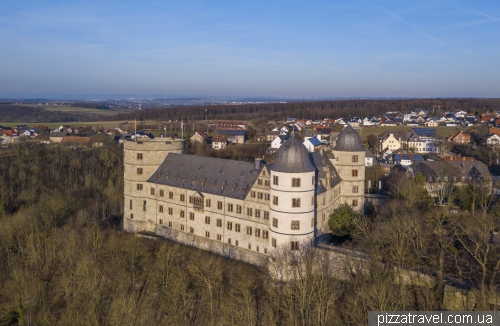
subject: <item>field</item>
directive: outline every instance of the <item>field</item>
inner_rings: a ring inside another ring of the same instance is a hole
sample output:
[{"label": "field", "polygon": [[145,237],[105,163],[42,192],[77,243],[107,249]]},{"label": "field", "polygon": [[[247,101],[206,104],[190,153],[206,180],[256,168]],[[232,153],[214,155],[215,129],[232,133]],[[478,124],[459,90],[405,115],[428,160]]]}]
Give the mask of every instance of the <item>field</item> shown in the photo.
[{"label": "field", "polygon": [[19,106],[30,107],[42,109],[49,111],[59,111],[65,113],[76,113],[92,115],[108,116],[113,115],[119,113],[127,113],[133,111],[128,109],[113,109],[105,110],[93,108],[80,107],[74,106],[67,106],[49,105],[27,104],[19,104]]},{"label": "field", "polygon": [[[367,138],[368,135],[373,134],[377,136],[381,135],[386,131],[408,131],[414,128],[418,128],[420,127],[397,126],[368,126],[366,127],[362,127],[360,135],[363,140]],[[424,127],[427,128],[436,128],[436,133],[438,137],[446,137],[455,134],[460,130],[466,130],[470,127],[451,127],[440,126],[436,127]]]}]

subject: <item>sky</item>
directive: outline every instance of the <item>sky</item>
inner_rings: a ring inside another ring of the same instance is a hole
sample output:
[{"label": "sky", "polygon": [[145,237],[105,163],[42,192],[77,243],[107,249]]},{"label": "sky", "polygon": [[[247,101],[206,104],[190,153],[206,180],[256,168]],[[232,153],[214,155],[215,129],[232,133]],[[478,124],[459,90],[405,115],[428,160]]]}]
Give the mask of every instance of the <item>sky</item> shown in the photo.
[{"label": "sky", "polygon": [[293,0],[213,1],[191,0],[174,1],[84,0],[30,0],[16,1],[0,0],[0,97],[53,96],[75,96],[119,94],[142,96],[161,94],[169,97],[202,95],[217,96],[360,97],[500,97],[500,0],[467,1],[429,0],[371,0],[299,1]]}]

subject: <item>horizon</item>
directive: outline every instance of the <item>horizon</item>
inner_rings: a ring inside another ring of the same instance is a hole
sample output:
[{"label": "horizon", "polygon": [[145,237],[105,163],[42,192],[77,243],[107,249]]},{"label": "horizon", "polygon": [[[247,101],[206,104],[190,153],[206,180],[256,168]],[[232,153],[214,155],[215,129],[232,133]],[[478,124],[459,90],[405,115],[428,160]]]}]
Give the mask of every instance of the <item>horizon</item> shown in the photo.
[{"label": "horizon", "polygon": [[14,99],[32,98],[67,99],[109,98],[114,94],[129,97],[147,97],[149,93],[164,98],[181,97],[200,97],[291,98],[390,98],[500,98],[500,59],[500,42],[496,42],[500,33],[500,3],[491,0],[478,2],[443,0],[438,2],[427,0],[416,3],[394,3],[390,1],[338,1],[333,4],[323,0],[308,2],[268,2],[236,3],[225,0],[211,2],[196,0],[179,3],[118,1],[105,3],[96,1],[61,3],[54,1],[39,2],[29,1],[9,3],[0,14],[0,43],[4,45],[0,57],[0,97]]}]

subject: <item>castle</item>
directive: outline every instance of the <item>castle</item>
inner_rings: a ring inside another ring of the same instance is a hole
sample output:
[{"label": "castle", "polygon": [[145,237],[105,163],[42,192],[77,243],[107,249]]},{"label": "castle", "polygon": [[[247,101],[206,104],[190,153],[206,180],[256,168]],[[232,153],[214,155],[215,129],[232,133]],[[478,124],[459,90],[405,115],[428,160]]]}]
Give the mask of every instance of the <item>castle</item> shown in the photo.
[{"label": "castle", "polygon": [[346,202],[358,211],[364,208],[365,150],[357,132],[348,126],[340,132],[331,153],[324,151],[309,153],[300,140],[293,136],[284,142],[278,151],[276,161],[271,164],[264,164],[259,158],[252,163],[182,154],[184,150],[184,140],[164,140],[130,141],[124,143],[124,230],[131,232],[164,237],[238,259],[257,264],[274,249],[283,246],[292,250],[298,249],[301,243],[312,243],[322,235],[328,233],[328,218],[336,207]]}]

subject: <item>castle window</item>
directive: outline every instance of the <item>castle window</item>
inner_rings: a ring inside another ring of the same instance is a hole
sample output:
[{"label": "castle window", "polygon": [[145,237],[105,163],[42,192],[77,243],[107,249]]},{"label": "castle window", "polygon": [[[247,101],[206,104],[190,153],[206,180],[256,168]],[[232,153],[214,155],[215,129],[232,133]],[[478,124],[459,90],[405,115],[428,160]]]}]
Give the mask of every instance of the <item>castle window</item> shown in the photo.
[{"label": "castle window", "polygon": [[276,239],[274,238],[272,238],[272,246],[275,247],[277,246],[276,241]]},{"label": "castle window", "polygon": [[235,245],[238,246],[239,244],[239,240],[235,240]]},{"label": "castle window", "polygon": [[210,233],[211,232],[207,231],[206,230],[205,235],[208,239],[210,237]]},{"label": "castle window", "polygon": [[273,176],[273,185],[278,185],[279,184],[279,180],[278,176]]},{"label": "castle window", "polygon": [[292,207],[300,207],[300,198],[293,198],[292,201]]},{"label": "castle window", "polygon": [[184,210],[180,210],[180,217],[183,218],[185,217],[185,211]]},{"label": "castle window", "polygon": [[358,162],[358,155],[352,155],[352,162]]},{"label": "castle window", "polygon": [[137,184],[137,190],[143,190],[143,185],[141,184]]},{"label": "castle window", "polygon": [[173,215],[173,208],[171,207],[168,208],[168,213],[169,215]]},{"label": "castle window", "polygon": [[352,206],[355,206],[353,207],[358,206],[358,200],[353,200],[352,202]]},{"label": "castle window", "polygon": [[256,209],[255,212],[255,217],[260,218],[260,210]]},{"label": "castle window", "polygon": [[252,235],[252,227],[248,226],[247,226],[247,233],[248,235]]},{"label": "castle window", "polygon": [[241,224],[235,224],[235,230],[236,232],[240,232],[241,230]]},{"label": "castle window", "polygon": [[259,252],[259,246],[257,246],[256,249],[257,252]]},{"label": "castle window", "polygon": [[222,208],[222,201],[218,201],[217,204],[217,208],[220,210],[222,210],[223,206]]},{"label": "castle window", "polygon": [[299,178],[292,178],[292,187],[300,187],[301,185],[301,179]]},{"label": "castle window", "polygon": [[228,203],[227,206],[227,211],[229,212],[233,212],[233,204],[232,203]]},{"label": "castle window", "polygon": [[264,253],[267,254],[267,248],[264,248]]},{"label": "castle window", "polygon": [[278,219],[277,218],[273,218],[273,227],[278,227]]},{"label": "castle window", "polygon": [[263,199],[263,193],[259,192],[257,194],[258,199]]},{"label": "castle window", "polygon": [[352,177],[357,177],[358,175],[358,170],[352,170]]},{"label": "castle window", "polygon": [[252,208],[247,208],[247,214],[248,216],[252,216]]},{"label": "castle window", "polygon": [[205,222],[206,224],[210,224],[210,216],[205,216]]},{"label": "castle window", "polygon": [[155,195],[155,188],[151,188],[151,195]]},{"label": "castle window", "polygon": [[181,224],[180,228],[182,232],[183,231],[185,230],[185,229],[184,225]]},{"label": "castle window", "polygon": [[265,230],[264,231],[263,229],[262,234],[263,239],[268,239],[269,232]]},{"label": "castle window", "polygon": [[130,198],[130,203],[128,204],[130,204],[129,208],[132,209],[133,207],[133,202]]},{"label": "castle window", "polygon": [[261,230],[256,228],[255,231],[255,235],[256,237],[260,237],[261,231]]},{"label": "castle window", "polygon": [[180,201],[183,202],[185,201],[185,195],[184,194],[180,194]]},{"label": "castle window", "polygon": [[248,249],[251,250],[251,243],[248,243]]},{"label": "castle window", "polygon": [[232,230],[232,222],[227,222],[227,228],[228,230]]},{"label": "castle window", "polygon": [[273,196],[273,205],[278,205],[278,197],[277,196]]},{"label": "castle window", "polygon": [[294,230],[299,230],[300,228],[300,221],[294,220],[296,221],[291,221],[291,229]]},{"label": "castle window", "polygon": [[265,200],[270,200],[270,194],[267,194],[266,192],[265,196]]},{"label": "castle window", "polygon": [[297,241],[292,241],[291,244],[291,250],[294,251],[299,250],[299,242]]},{"label": "castle window", "polygon": [[270,186],[270,181],[269,180],[265,180],[265,186]]},{"label": "castle window", "polygon": [[191,220],[195,220],[195,214],[193,212],[189,212],[189,219]]},{"label": "castle window", "polygon": [[145,201],[143,201],[143,211],[146,211],[146,206],[147,202]]},{"label": "castle window", "polygon": [[264,211],[263,215],[264,213],[264,219],[267,220],[269,219],[269,212],[268,211]]},{"label": "castle window", "polygon": [[222,219],[217,219],[216,222],[217,227],[222,227]]},{"label": "castle window", "polygon": [[236,213],[241,214],[242,210],[242,206],[240,205],[236,205]]},{"label": "castle window", "polygon": [[143,168],[137,168],[137,173],[138,175],[142,175],[143,173]]},{"label": "castle window", "polygon": [[257,183],[259,184],[257,185],[262,185],[262,179],[258,179]]},{"label": "castle window", "polygon": [[352,189],[353,194],[354,193],[358,193],[359,189],[359,187],[357,186],[353,186]]},{"label": "castle window", "polygon": [[231,238],[229,238],[228,241],[229,244],[231,244]]},{"label": "castle window", "polygon": [[161,205],[159,205],[159,212],[162,213],[164,212],[163,206]]},{"label": "castle window", "polygon": [[162,197],[164,197],[164,190],[160,190],[159,192],[159,196]]},{"label": "castle window", "polygon": [[222,236],[219,234],[217,234],[217,240],[220,241],[222,240]]},{"label": "castle window", "polygon": [[173,192],[169,192],[169,199],[173,199]]},{"label": "castle window", "polygon": [[190,233],[194,233],[194,228],[192,227],[190,227]]},{"label": "castle window", "polygon": [[159,224],[163,225],[161,224],[163,224],[163,219],[159,219]]},{"label": "castle window", "polygon": [[211,207],[211,200],[210,199],[206,199],[205,203],[206,205],[206,207]]},{"label": "castle window", "polygon": [[141,153],[137,153],[137,158],[138,160],[142,160],[143,158],[143,154]]},{"label": "castle window", "polygon": [[172,225],[172,221],[169,221],[168,223],[168,227],[170,227],[171,229]]},{"label": "castle window", "polygon": [[133,219],[134,217],[134,215],[132,214],[130,214],[130,219]]},{"label": "castle window", "polygon": [[312,185],[316,184],[315,183],[315,178],[316,177],[312,176]]},{"label": "castle window", "polygon": [[255,197],[255,191],[251,191],[251,197]]}]

